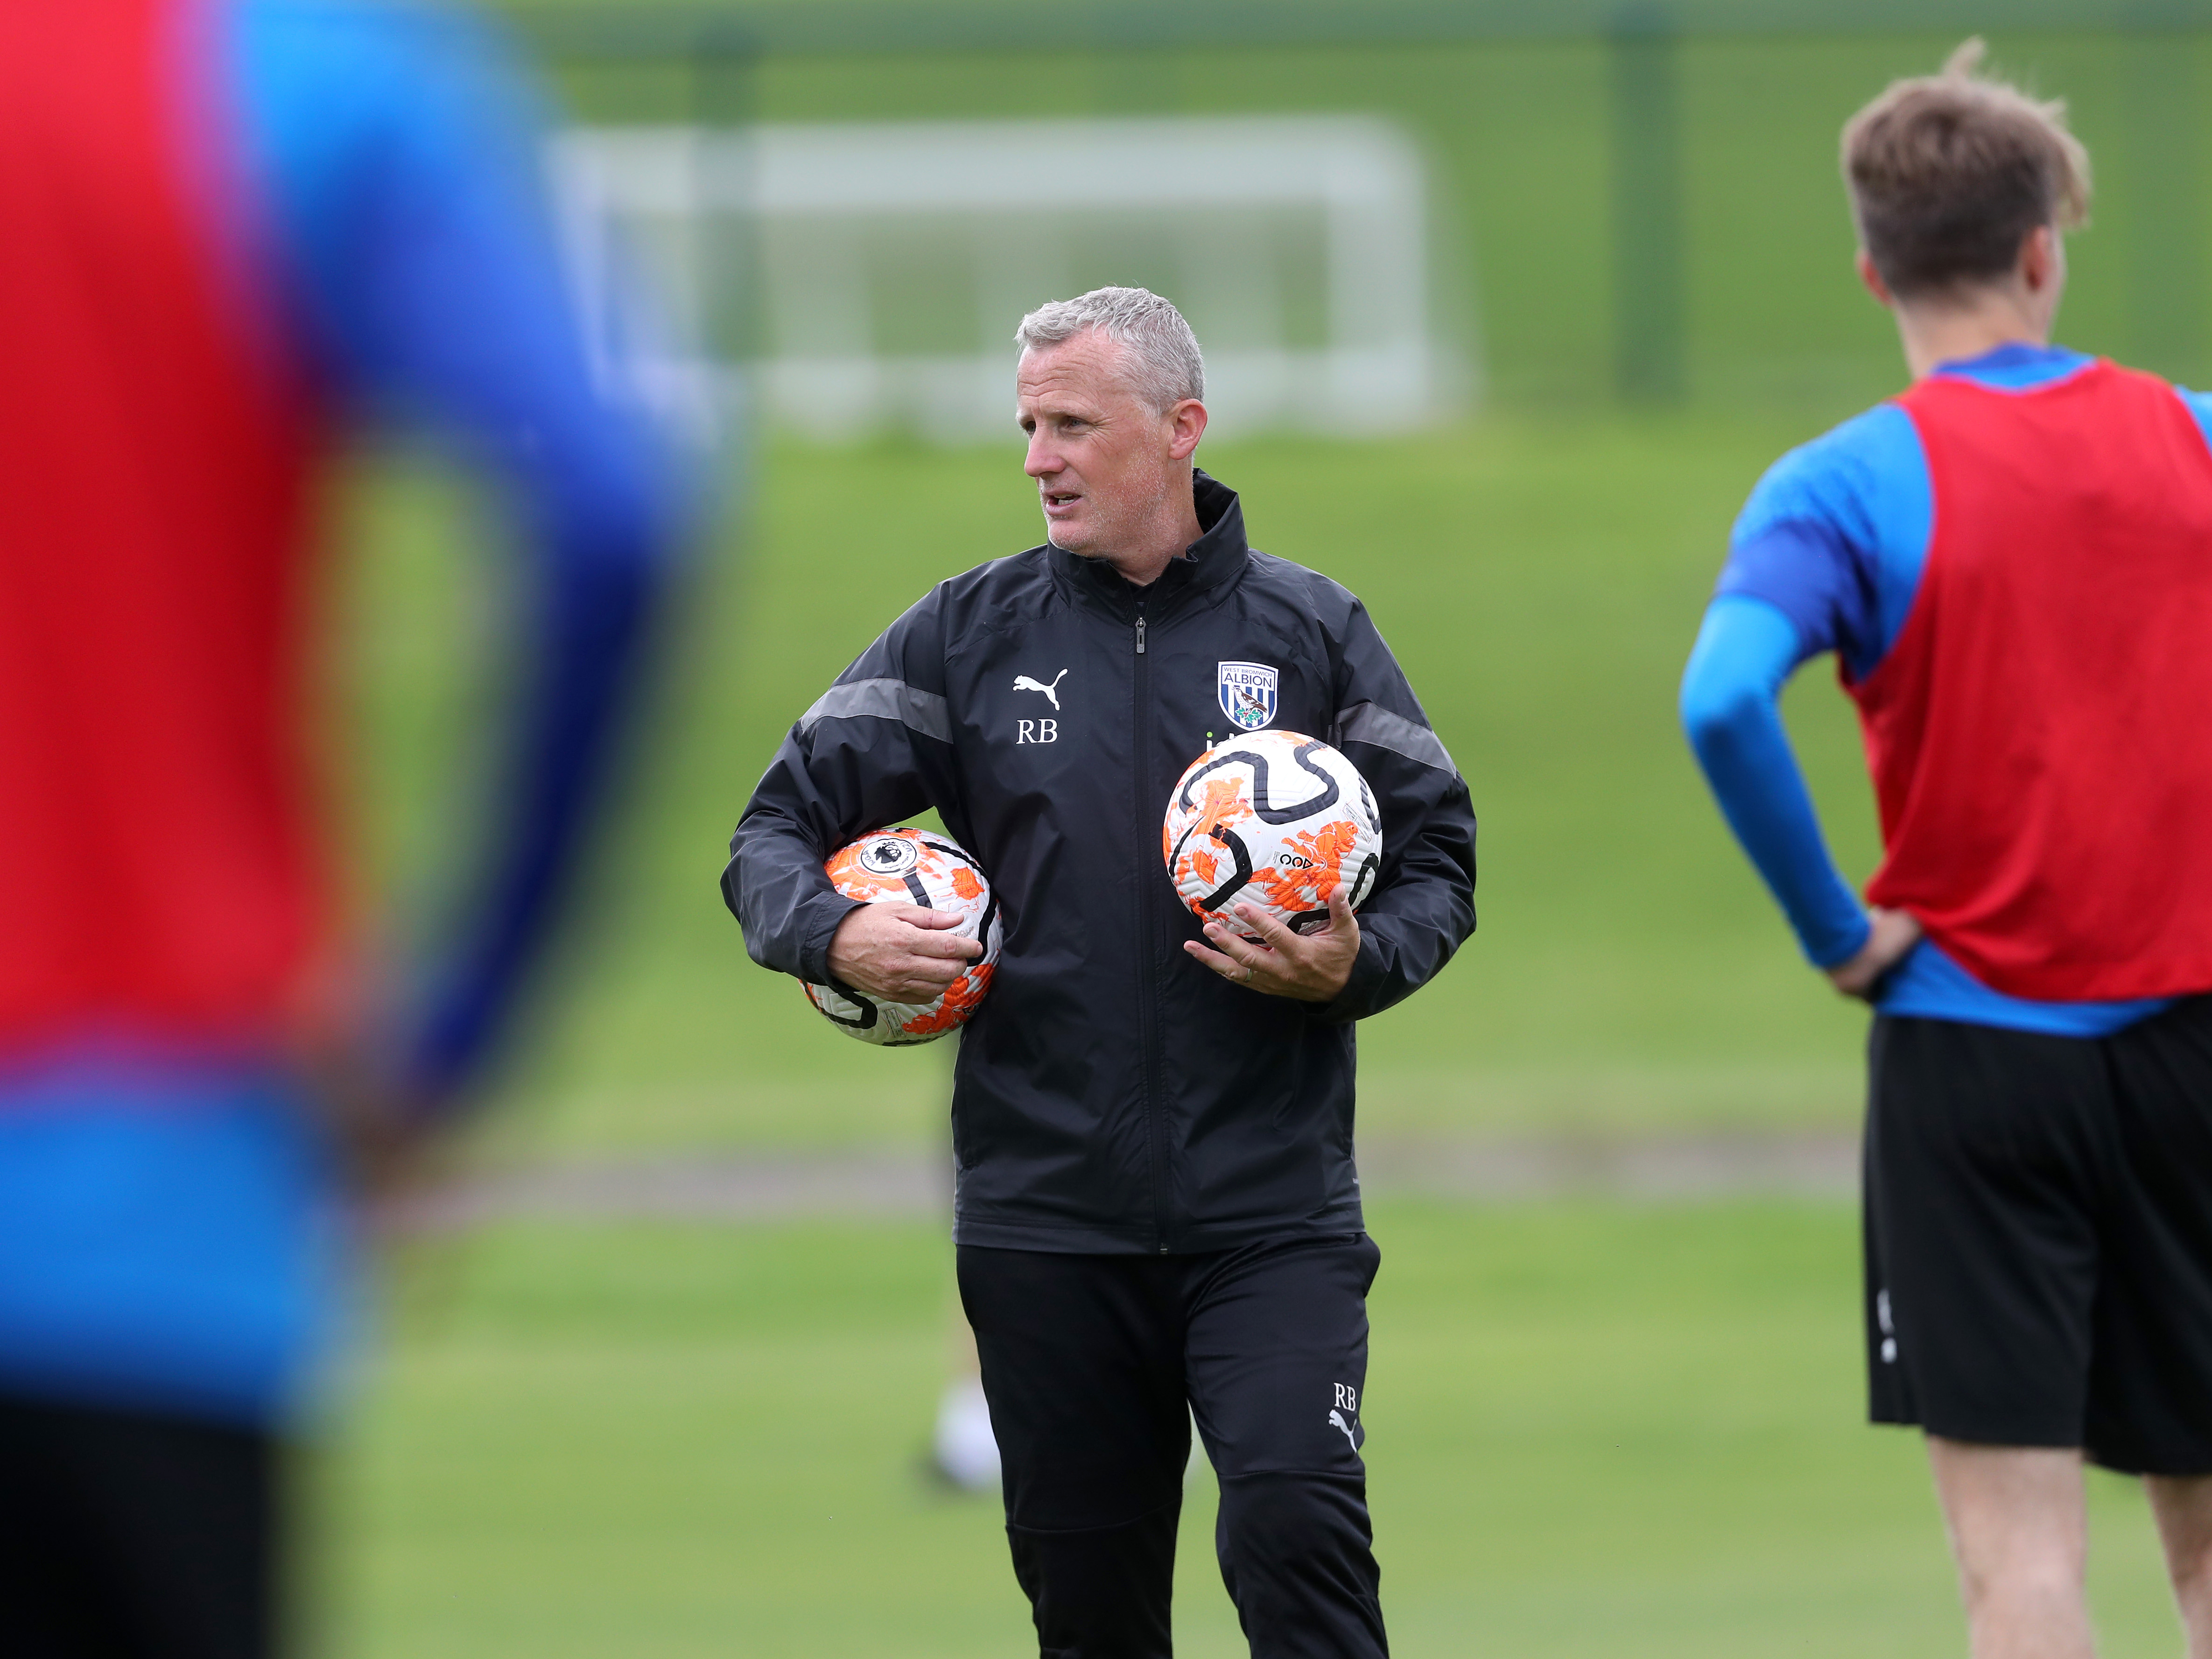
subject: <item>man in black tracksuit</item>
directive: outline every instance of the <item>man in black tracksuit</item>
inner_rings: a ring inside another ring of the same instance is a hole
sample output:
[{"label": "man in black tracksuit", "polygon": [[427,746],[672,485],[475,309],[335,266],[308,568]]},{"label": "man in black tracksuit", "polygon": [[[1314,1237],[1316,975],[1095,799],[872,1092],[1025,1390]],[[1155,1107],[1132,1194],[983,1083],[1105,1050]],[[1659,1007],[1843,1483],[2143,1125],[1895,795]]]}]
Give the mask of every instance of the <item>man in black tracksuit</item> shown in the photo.
[{"label": "man in black tracksuit", "polygon": [[[723,886],[755,960],[787,973],[902,1000],[927,1000],[977,947],[936,930],[932,912],[844,900],[823,874],[824,857],[853,837],[933,806],[995,884],[1005,937],[992,990],[962,1034],[952,1107],[958,1273],[1002,1455],[1012,1553],[1048,1659],[1151,1659],[1168,1654],[1171,1563],[1192,1413],[1221,1481],[1218,1559],[1255,1656],[1386,1653],[1360,1457],[1368,1290],[1380,1258],[1364,1231],[1353,1154],[1354,1020],[1390,1006],[1432,978],[1473,927],[1474,822],[1464,783],[1359,601],[1326,577],[1249,548],[1237,495],[1191,465],[1205,422],[1196,343],[1168,302],[1138,289],[1103,289],[1025,319],[1018,402],[1052,540],[943,582],[890,626],[793,728],[739,823]],[[1223,688],[1250,685],[1254,665],[1275,671],[1274,727],[1326,737],[1371,785],[1386,835],[1382,877],[1355,921],[1339,899],[1328,929],[1302,939],[1268,923],[1264,947],[1194,921],[1164,871],[1160,824],[1184,767],[1232,727]]]}]

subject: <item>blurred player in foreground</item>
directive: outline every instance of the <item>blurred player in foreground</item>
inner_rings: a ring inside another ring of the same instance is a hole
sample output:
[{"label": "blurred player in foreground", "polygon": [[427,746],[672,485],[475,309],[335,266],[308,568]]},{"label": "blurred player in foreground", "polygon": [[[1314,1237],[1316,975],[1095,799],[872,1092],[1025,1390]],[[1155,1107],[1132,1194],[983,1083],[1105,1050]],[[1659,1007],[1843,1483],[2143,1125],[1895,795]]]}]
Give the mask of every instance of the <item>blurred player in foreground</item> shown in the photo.
[{"label": "blurred player in foreground", "polygon": [[[900,1002],[933,998],[977,947],[932,927],[939,912],[842,899],[823,873],[824,856],[859,834],[933,806],[994,882],[1006,923],[994,984],[961,1035],[953,1100],[957,1270],[1000,1451],[1012,1559],[1045,1654],[1164,1659],[1191,1414],[1221,1480],[1218,1561],[1255,1655],[1380,1656],[1386,1650],[1359,1445],[1367,1349],[1365,1299],[1379,1257],[1364,1227],[1352,1157],[1353,1026],[1431,979],[1473,927],[1474,823],[1464,784],[1358,599],[1328,579],[1249,547],[1237,496],[1192,463],[1206,422],[1198,343],[1171,304],[1141,289],[1109,289],[1042,307],[1023,321],[1017,399],[1049,543],[947,580],[911,607],[794,726],[739,823],[724,887],[758,962]],[[1270,668],[1282,728],[1328,736],[1364,773],[1388,834],[1378,887],[1356,921],[1338,890],[1327,928],[1302,938],[1268,921],[1263,947],[1194,923],[1161,865],[1161,818],[1179,775],[1225,724],[1226,669]]]},{"label": "blurred player in foreground", "polygon": [[[285,1458],[346,1297],[345,1158],[388,1154],[453,1109],[477,1074],[539,942],[601,781],[674,525],[665,453],[647,425],[596,385],[555,252],[532,112],[501,56],[470,27],[398,7],[277,0],[73,0],[0,8],[0,1654],[252,1659],[282,1646]],[[418,424],[453,439],[511,492],[523,553],[514,633],[524,652],[496,820],[459,839],[494,848],[411,1006],[378,1019],[358,994],[306,732],[320,642],[308,638],[316,473],[345,430],[368,417]]]},{"label": "blurred player in foreground", "polygon": [[[1843,155],[1867,288],[1894,313],[1914,385],[1906,392],[1784,458],[1751,495],[1682,686],[1683,719],[1722,807],[1818,968],[1875,1008],[1865,1152],[1865,1318],[1874,1419],[1922,1428],[1961,1575],[1977,1659],[2088,1656],[2082,1459],[2144,1475],[2195,1659],[2212,1659],[2212,400],[2049,343],[2066,274],[2061,234],[2085,217],[2088,166],[2060,109],[1975,74],[1980,43],[1969,42],[1938,76],[1895,84],[1845,128]],[[1863,908],[1832,865],[1777,711],[1778,690],[1801,662],[1832,650],[1862,717],[1886,849]]]}]

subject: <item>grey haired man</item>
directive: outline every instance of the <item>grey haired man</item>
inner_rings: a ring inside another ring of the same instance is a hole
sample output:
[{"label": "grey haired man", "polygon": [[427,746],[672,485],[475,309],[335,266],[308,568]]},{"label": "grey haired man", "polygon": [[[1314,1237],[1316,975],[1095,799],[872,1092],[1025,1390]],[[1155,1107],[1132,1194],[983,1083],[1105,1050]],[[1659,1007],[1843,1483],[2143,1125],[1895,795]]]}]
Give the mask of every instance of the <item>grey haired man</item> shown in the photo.
[{"label": "grey haired man", "polygon": [[[796,724],[739,823],[723,886],[757,961],[867,996],[927,1000],[975,951],[921,908],[851,905],[828,885],[821,861],[853,836],[933,805],[992,877],[1005,924],[994,988],[962,1034],[953,1102],[958,1273],[1000,1450],[1012,1559],[1047,1656],[1167,1659],[1176,1534],[1193,1416],[1221,1481],[1219,1564],[1255,1656],[1376,1659],[1386,1653],[1362,1459],[1368,1292],[1380,1255],[1364,1231],[1352,1153],[1354,1026],[1431,979],[1473,927],[1474,822],[1464,783],[1357,598],[1321,575],[1249,547],[1237,496],[1193,463],[1207,422],[1199,345],[1172,304],[1142,289],[1106,289],[1033,312],[1021,328],[1017,404],[1048,541],[950,579],[902,615]],[[1356,921],[1339,894],[1324,927],[1300,937],[1249,909],[1257,945],[1182,908],[1162,866],[1159,825],[1176,779],[1214,736],[1256,724],[1328,737],[1369,781],[1385,828],[1382,871]]]}]

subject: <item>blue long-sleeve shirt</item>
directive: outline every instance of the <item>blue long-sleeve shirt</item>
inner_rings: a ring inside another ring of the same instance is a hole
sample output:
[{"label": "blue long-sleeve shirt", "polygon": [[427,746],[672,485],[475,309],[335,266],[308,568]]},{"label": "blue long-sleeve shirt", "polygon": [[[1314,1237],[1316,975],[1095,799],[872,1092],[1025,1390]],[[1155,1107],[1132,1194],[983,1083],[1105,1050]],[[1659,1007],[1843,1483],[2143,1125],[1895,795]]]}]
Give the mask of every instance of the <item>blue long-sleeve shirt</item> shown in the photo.
[{"label": "blue long-sleeve shirt", "polygon": [[276,273],[310,368],[330,399],[357,420],[427,428],[506,486],[522,550],[518,615],[529,647],[489,850],[423,995],[410,1079],[434,1098],[451,1096],[486,1059],[547,921],[591,806],[652,600],[673,549],[677,500],[672,456],[659,433],[590,350],[548,210],[539,122],[527,90],[492,36],[457,14],[325,0],[248,0],[234,8],[217,74],[234,88],[248,191],[264,204],[277,234]]},{"label": "blue long-sleeve shirt", "polygon": [[[1885,403],[1784,457],[1759,483],[1733,530],[1730,551],[1683,678],[1680,709],[1691,744],[1730,826],[1784,911],[1808,960],[1825,969],[1850,959],[1869,936],[1866,911],[1830,855],[1779,714],[1779,691],[1802,662],[1832,651],[1861,679],[1881,665],[1902,629],[1917,591],[1933,527],[1934,500],[1926,459],[1912,423],[1901,408]],[[1876,988],[1875,1005],[1884,1012],[2072,1036],[2102,1036],[2158,1011],[2162,1001],[2050,1003],[2009,997],[1978,982],[1931,941],[1923,940]],[[2022,391],[2080,371],[2090,360],[2062,349],[2013,344],[1938,370],[2003,391]],[[2182,394],[2212,442],[2212,399]]]},{"label": "blue long-sleeve shirt", "polygon": [[[201,181],[205,233],[246,292],[274,310],[270,337],[336,426],[399,426],[439,436],[482,470],[512,510],[520,671],[505,726],[494,818],[460,841],[485,849],[419,981],[395,1067],[438,1110],[461,1099],[493,1052],[577,860],[679,538],[682,497],[673,447],[594,348],[563,270],[531,94],[495,35],[452,13],[368,0],[217,0],[178,44],[179,106],[201,124],[178,137]],[[344,1251],[332,1171],[310,1112],[278,1056],[157,1053],[123,1034],[15,1060],[0,1075],[0,1389],[265,1424],[295,1410],[344,1302]]]}]

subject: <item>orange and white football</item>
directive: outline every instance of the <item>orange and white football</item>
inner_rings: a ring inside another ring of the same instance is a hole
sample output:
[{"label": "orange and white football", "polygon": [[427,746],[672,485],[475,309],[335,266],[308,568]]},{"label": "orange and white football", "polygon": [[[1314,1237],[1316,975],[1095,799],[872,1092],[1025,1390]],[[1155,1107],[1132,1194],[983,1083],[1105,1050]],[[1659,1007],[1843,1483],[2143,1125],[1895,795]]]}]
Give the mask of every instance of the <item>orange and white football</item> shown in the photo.
[{"label": "orange and white football", "polygon": [[1370,787],[1346,757],[1322,741],[1294,732],[1273,730],[1235,736],[1199,757],[1183,774],[1169,801],[1163,832],[1163,854],[1177,892],[1196,916],[1240,926],[1225,907],[1247,902],[1301,934],[1327,925],[1328,896],[1340,887],[1354,910],[1371,894],[1378,875],[1382,843],[1380,817]]},{"label": "orange and white football", "polygon": [[871,998],[848,988],[804,983],[805,993],[817,1011],[852,1037],[881,1046],[908,1046],[934,1041],[965,1024],[988,990],[1000,948],[1001,932],[995,899],[978,862],[947,836],[911,828],[896,828],[865,835],[836,851],[824,868],[839,893],[860,902],[906,903],[953,914],[961,919],[954,935],[980,940],[985,949],[939,997],[926,1005],[897,1004]]}]

